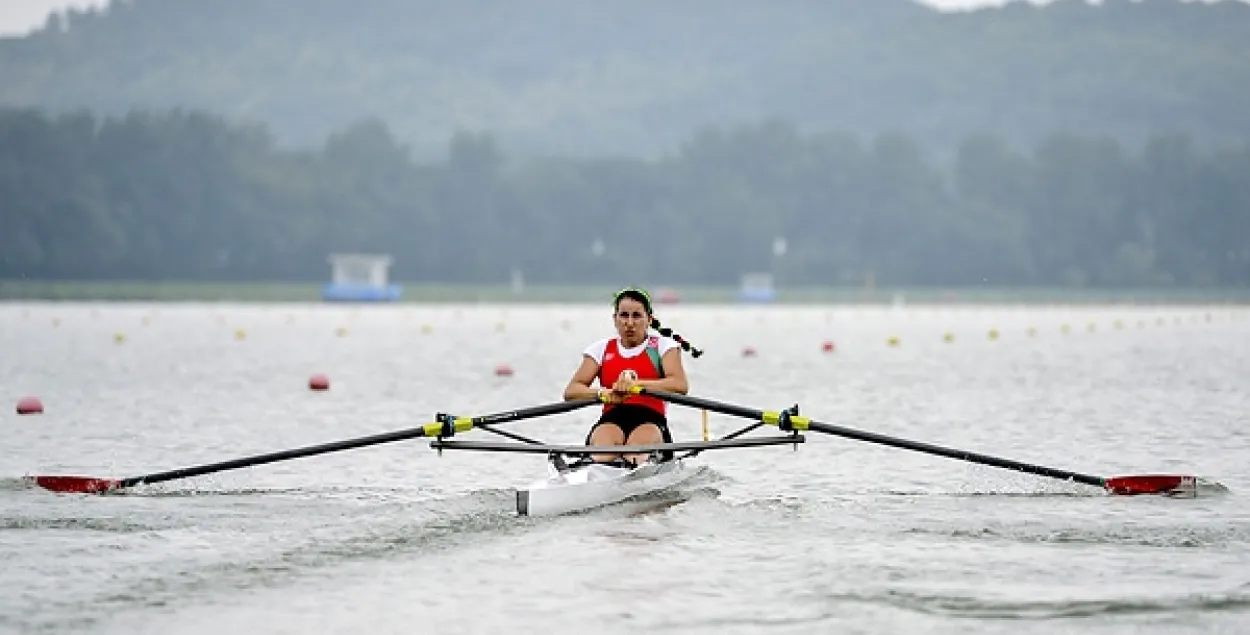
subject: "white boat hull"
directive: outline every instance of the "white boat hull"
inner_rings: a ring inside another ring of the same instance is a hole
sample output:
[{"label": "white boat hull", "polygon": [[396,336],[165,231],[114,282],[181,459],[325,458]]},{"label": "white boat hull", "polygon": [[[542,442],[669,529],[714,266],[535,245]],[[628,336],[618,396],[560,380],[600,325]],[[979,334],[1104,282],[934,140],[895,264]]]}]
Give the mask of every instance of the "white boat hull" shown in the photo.
[{"label": "white boat hull", "polygon": [[576,512],[614,503],[674,486],[694,475],[697,470],[682,459],[657,463],[648,463],[636,468],[628,468],[594,464],[561,471],[549,463],[549,477],[517,491],[517,511],[519,515],[538,516],[550,516]]}]

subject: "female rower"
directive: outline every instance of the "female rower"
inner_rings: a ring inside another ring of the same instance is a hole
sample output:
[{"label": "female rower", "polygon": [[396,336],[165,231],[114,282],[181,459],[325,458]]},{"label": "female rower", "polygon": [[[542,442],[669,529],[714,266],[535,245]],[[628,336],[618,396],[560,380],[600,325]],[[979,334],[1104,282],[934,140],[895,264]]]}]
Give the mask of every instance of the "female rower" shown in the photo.
[{"label": "female rower", "polygon": [[[586,445],[647,445],[673,442],[665,414],[666,402],[654,397],[630,394],[634,385],[682,394],[688,393],[688,382],[681,358],[682,348],[698,358],[702,353],[679,335],[662,326],[653,315],[650,295],[642,289],[628,287],[616,293],[613,300],[613,320],[618,336],[597,341],[585,349],[581,363],[564,391],[564,400],[597,398],[604,402],[603,413],[588,434]],[[629,455],[625,460],[636,465],[647,459],[646,455]],[[594,461],[605,462],[614,460],[618,455],[594,455]],[[591,385],[596,379],[600,385],[597,389]],[[659,335],[651,333],[650,328],[655,328]],[[671,452],[665,452],[665,458],[671,457]]]}]

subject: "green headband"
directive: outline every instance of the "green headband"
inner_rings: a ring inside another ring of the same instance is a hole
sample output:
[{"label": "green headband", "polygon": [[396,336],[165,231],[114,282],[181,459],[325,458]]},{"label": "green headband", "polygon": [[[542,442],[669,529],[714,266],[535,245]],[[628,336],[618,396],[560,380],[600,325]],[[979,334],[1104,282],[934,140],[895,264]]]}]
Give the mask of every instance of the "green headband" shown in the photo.
[{"label": "green headband", "polygon": [[613,302],[614,306],[618,304],[620,299],[627,294],[636,294],[641,296],[644,305],[648,313],[652,312],[652,303],[650,295],[644,289],[633,287],[626,287],[616,292],[613,298]]}]

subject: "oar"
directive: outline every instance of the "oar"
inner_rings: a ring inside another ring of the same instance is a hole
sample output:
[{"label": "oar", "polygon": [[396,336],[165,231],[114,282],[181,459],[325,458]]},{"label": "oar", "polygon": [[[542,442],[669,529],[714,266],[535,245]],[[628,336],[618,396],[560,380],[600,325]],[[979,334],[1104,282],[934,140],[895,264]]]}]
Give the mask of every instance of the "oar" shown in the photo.
[{"label": "oar", "polygon": [[745,418],[777,426],[784,430],[808,430],[970,462],[1068,481],[1072,481],[1106,489],[1109,493],[1125,495],[1166,493],[1192,495],[1196,493],[1196,476],[1159,474],[1109,477],[1103,477],[1043,466],[869,432],[812,420],[790,411],[768,412],[686,395],[637,387],[634,391],[677,404]]},{"label": "oar", "polygon": [[421,437],[447,437],[459,432],[468,431],[474,427],[526,419],[562,413],[599,403],[598,398],[569,401],[475,417],[457,417],[439,414],[439,421],[408,429],[241,458],[214,463],[119,479],[59,475],[29,477],[35,484],[51,491],[73,493],[100,493],[145,484],[150,484],[327,453]]}]

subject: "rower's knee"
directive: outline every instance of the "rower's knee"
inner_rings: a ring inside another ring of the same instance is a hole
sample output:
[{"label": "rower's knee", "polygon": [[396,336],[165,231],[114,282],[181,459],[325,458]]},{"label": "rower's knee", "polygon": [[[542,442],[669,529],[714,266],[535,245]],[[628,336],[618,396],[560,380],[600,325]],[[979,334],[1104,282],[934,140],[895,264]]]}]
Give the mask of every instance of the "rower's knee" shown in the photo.
[{"label": "rower's knee", "polygon": [[625,441],[625,445],[647,445],[663,443],[664,439],[662,431],[659,426],[653,423],[648,423],[637,426]]},{"label": "rower's knee", "polygon": [[620,427],[614,424],[608,423],[603,423],[595,426],[590,435],[588,445],[622,445],[626,441],[624,433]]},{"label": "rower's knee", "polygon": [[[626,443],[624,431],[617,425],[613,423],[603,423],[595,426],[592,430],[586,445],[597,446],[618,446]],[[591,459],[596,462],[609,462],[617,458],[619,454],[594,454]]]},{"label": "rower's knee", "polygon": [[[627,445],[653,445],[662,443],[665,441],[661,428],[657,425],[653,423],[647,423],[638,426],[632,431],[625,443]],[[650,456],[646,454],[630,454],[625,457],[635,464],[639,465],[646,461]]]}]

